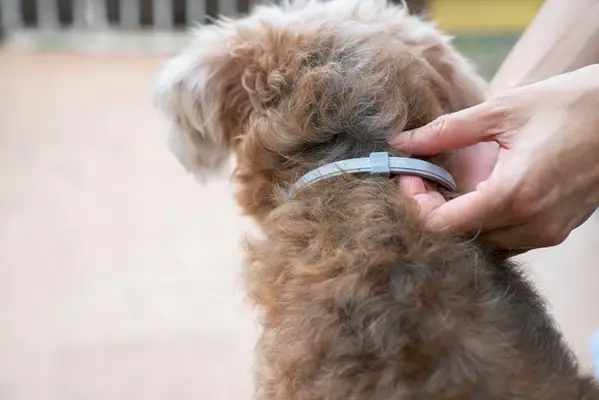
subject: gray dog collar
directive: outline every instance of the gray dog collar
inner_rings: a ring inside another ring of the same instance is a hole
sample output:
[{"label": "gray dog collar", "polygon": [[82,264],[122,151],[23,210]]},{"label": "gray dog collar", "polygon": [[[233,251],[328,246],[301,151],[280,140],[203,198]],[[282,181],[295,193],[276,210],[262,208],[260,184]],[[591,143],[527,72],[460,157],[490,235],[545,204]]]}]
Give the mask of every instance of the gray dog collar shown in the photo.
[{"label": "gray dog collar", "polygon": [[304,175],[289,188],[291,189],[285,190],[285,195],[289,198],[294,191],[320,181],[345,174],[368,173],[372,175],[381,175],[389,177],[398,174],[419,176],[435,182],[447,189],[452,191],[456,191],[456,185],[451,175],[444,169],[434,164],[418,159],[399,157],[390,157],[387,152],[374,152],[368,157],[349,159],[330,163],[311,171]]}]

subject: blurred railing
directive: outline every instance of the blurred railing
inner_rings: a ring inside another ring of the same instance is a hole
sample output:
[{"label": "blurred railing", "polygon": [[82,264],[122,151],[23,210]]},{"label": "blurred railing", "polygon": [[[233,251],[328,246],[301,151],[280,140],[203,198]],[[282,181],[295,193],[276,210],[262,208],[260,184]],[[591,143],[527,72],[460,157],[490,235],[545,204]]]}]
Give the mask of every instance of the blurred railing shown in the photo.
[{"label": "blurred railing", "polygon": [[[74,28],[85,29],[104,29],[113,28],[134,29],[147,28],[167,30],[180,28],[199,22],[205,22],[207,17],[213,17],[219,15],[233,15],[247,12],[253,4],[270,0],[0,0],[0,26],[8,30],[21,28],[54,29]],[[411,10],[415,12],[420,12],[428,0],[408,0]]]},{"label": "blurred railing", "polygon": [[167,30],[183,27],[198,22],[204,22],[208,16],[225,15],[233,15],[247,12],[253,3],[259,2],[259,0],[0,0],[0,25],[9,30],[21,28],[58,29],[68,28],[95,29],[121,28],[128,29],[150,28]]}]

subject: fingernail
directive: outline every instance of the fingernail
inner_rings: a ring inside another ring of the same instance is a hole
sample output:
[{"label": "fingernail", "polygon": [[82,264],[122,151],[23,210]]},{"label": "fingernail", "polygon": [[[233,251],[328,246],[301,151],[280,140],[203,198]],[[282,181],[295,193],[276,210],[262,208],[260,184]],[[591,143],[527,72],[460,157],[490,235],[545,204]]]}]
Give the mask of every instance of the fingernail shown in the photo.
[{"label": "fingernail", "polygon": [[397,147],[402,147],[407,146],[412,136],[412,131],[405,131],[391,137],[389,141],[390,145]]}]

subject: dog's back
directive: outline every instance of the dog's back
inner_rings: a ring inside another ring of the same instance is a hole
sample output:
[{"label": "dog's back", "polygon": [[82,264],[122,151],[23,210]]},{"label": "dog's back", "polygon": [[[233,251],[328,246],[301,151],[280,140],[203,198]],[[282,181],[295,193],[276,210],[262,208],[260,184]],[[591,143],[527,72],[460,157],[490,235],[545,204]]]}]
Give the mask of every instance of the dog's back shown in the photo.
[{"label": "dog's back", "polygon": [[344,176],[310,186],[277,208],[263,223],[265,239],[251,242],[248,248],[248,281],[252,298],[264,311],[258,386],[261,399],[516,399],[595,399],[598,393],[591,380],[579,377],[576,363],[546,313],[542,302],[515,264],[497,261],[478,244],[424,231],[412,204],[398,196],[393,182],[382,178],[353,178]]}]

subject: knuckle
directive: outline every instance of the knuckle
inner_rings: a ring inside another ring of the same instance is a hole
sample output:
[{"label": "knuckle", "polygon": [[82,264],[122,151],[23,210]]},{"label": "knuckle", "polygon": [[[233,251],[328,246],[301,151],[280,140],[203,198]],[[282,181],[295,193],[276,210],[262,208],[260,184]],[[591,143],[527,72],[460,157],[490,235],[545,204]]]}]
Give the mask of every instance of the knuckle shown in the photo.
[{"label": "knuckle", "polygon": [[518,198],[514,198],[510,203],[509,211],[509,215],[514,219],[519,221],[524,220],[530,219],[537,215],[541,210],[538,202],[532,201],[523,201]]},{"label": "knuckle", "polygon": [[427,135],[430,139],[434,139],[443,136],[446,130],[448,115],[442,115],[430,123],[427,127]]},{"label": "knuckle", "polygon": [[513,219],[518,221],[530,219],[540,214],[543,210],[543,205],[541,201],[539,201],[539,191],[536,184],[527,182],[516,182],[514,191],[510,197],[508,203],[508,213]]},{"label": "knuckle", "polygon": [[514,111],[514,95],[510,94],[502,94],[492,99],[488,100],[484,109],[484,120],[489,135],[503,134],[506,129],[511,116]]},{"label": "knuckle", "polygon": [[489,116],[494,116],[500,119],[502,119],[510,115],[515,109],[514,104],[520,102],[521,96],[517,90],[509,90],[511,91],[504,92],[491,99],[487,103],[488,105],[487,110]]}]

